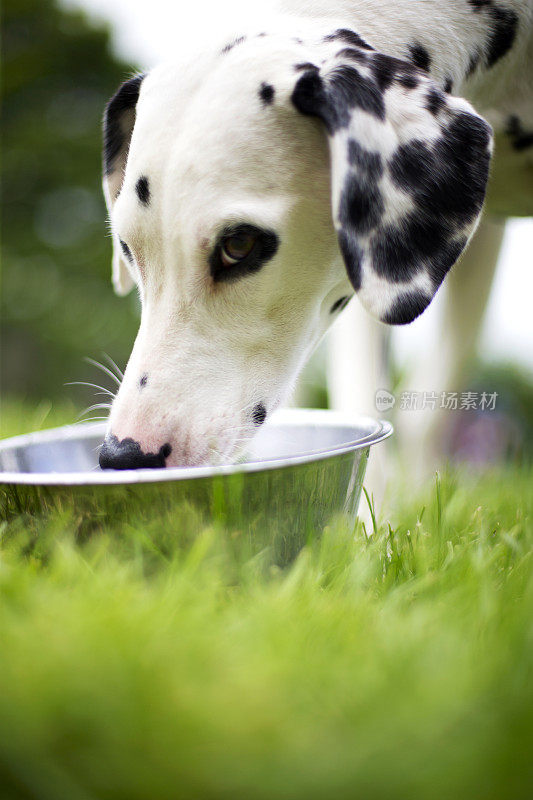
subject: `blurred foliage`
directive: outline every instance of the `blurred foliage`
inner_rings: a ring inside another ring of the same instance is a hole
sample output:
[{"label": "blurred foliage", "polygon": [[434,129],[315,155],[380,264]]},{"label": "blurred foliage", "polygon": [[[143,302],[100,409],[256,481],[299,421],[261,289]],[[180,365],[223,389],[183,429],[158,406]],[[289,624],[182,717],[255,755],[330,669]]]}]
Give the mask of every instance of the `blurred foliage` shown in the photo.
[{"label": "blurred foliage", "polygon": [[138,302],[135,296],[125,301],[115,297],[110,284],[111,244],[106,229],[106,212],[101,189],[101,120],[105,103],[123,80],[130,76],[135,67],[120,62],[111,54],[109,30],[91,24],[82,13],[61,9],[51,0],[5,0],[3,7],[3,200],[2,238],[3,248],[3,275],[1,299],[2,391],[52,399],[77,396],[75,388],[64,388],[65,381],[87,378],[91,371],[82,359],[108,351],[122,364],[127,360],[138,324]]},{"label": "blurred foliage", "polygon": [[472,390],[477,392],[488,391],[497,393],[497,416],[491,412],[476,415],[491,420],[498,428],[499,453],[493,448],[493,457],[505,458],[519,462],[523,459],[530,461],[533,457],[533,380],[530,372],[516,365],[509,363],[481,364],[475,369],[471,386]]},{"label": "blurred foliage", "polygon": [[480,396],[483,392],[496,395],[495,409],[457,410],[451,415],[448,436],[448,454],[456,460],[482,465],[500,461],[509,461],[518,464],[530,463],[533,458],[533,381],[531,375],[526,369],[511,363],[488,363],[478,362],[472,365],[468,383],[464,388]]}]

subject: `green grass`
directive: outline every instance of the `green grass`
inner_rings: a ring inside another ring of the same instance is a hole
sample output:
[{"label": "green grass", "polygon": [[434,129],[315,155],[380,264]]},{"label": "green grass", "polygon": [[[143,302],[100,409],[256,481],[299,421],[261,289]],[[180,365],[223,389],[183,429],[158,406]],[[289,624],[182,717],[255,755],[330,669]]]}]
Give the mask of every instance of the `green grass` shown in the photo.
[{"label": "green grass", "polygon": [[0,797],[81,800],[195,798],[469,798],[530,798],[533,787],[533,469],[504,466],[481,474],[449,473],[419,497],[403,500],[372,536],[338,522],[305,548],[285,571],[269,565],[267,556],[241,557],[232,532],[209,527],[196,539],[146,535],[143,527],[111,521],[92,535],[80,535],[80,522],[70,509],[46,518],[22,513],[2,523],[0,565]]},{"label": "green grass", "polygon": [[0,439],[8,437],[63,425],[76,423],[81,410],[67,400],[60,402],[47,399],[43,399],[40,403],[36,404],[30,401],[9,396],[1,399],[0,408]]}]

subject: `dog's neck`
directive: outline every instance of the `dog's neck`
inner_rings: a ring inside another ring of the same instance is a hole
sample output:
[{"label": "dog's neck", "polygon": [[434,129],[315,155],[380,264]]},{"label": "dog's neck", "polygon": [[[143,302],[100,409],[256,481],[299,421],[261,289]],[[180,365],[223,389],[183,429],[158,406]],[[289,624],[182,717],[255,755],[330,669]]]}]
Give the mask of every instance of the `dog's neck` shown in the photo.
[{"label": "dog's neck", "polygon": [[379,0],[317,0],[280,0],[278,7],[283,14],[290,16],[292,29],[299,29],[305,38],[307,28],[319,36],[339,28],[345,28],[355,31],[375,49],[392,56],[412,61],[429,72],[439,86],[483,105],[486,92],[492,103],[498,104],[498,96],[505,97],[511,88],[512,79],[517,73],[517,67],[527,48],[528,34],[528,13],[517,0],[509,0],[504,9],[496,9],[494,3],[469,3],[459,4],[450,0],[426,0],[423,4],[412,2],[385,2]]}]

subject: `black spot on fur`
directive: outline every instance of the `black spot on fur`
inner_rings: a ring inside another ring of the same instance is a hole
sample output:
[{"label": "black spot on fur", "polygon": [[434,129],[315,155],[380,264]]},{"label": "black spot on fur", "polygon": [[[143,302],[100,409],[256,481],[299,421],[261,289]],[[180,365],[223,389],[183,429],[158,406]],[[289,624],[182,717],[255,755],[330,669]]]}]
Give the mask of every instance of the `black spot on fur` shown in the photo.
[{"label": "black spot on fur", "polygon": [[267,105],[272,103],[274,98],[275,92],[275,88],[271,85],[266,83],[262,83],[259,92],[259,96],[263,103]]},{"label": "black spot on fur", "polygon": [[157,453],[144,453],[141,449],[140,444],[131,438],[126,438],[120,441],[113,434],[105,439],[100,452],[99,462],[101,469],[117,469],[160,468],[165,467],[166,458],[170,455],[172,449],[169,443],[164,444]]},{"label": "black spot on fur", "polygon": [[495,63],[507,54],[513,45],[516,35],[518,24],[518,17],[515,11],[498,5],[491,0],[467,0],[476,13],[483,11],[486,15],[489,31],[486,50],[486,62],[488,68],[492,67]]},{"label": "black spot on fur", "polygon": [[487,58],[488,67],[492,66],[510,50],[514,42],[519,19],[514,11],[498,6],[492,6],[489,11],[493,24],[493,28],[489,36]]},{"label": "black spot on fur", "polygon": [[489,148],[492,132],[490,126],[481,118],[468,112],[461,112],[456,114],[453,120],[443,131],[442,136],[434,145],[434,151],[441,174],[439,178],[440,188],[433,196],[441,211],[447,213],[460,224],[472,223],[482,207],[488,175],[490,157]]},{"label": "black spot on fur", "polygon": [[306,115],[321,117],[330,131],[330,126],[326,117],[329,116],[329,103],[324,82],[316,70],[313,69],[306,72],[299,78],[292,93],[291,100],[295,107],[302,113]]},{"label": "black spot on fur", "polygon": [[426,97],[426,106],[427,110],[434,115],[438,114],[446,104],[446,101],[443,93],[438,88],[432,87],[429,91]]},{"label": "black spot on fur", "polygon": [[379,275],[391,281],[407,281],[423,270],[427,270],[435,288],[439,285],[448,270],[457,259],[465,244],[465,240],[456,238],[457,230],[474,221],[482,206],[488,176],[490,128],[481,118],[467,112],[457,113],[449,125],[443,129],[442,136],[432,145],[419,139],[400,146],[389,163],[391,177],[394,183],[413,197],[416,208],[395,224],[388,225],[373,234],[370,246],[373,267]]},{"label": "black spot on fur", "polygon": [[339,51],[335,56],[337,58],[341,58],[353,60],[357,63],[362,64],[368,64],[369,54],[365,52],[360,49],[356,49],[347,47]]},{"label": "black spot on fur", "polygon": [[296,71],[302,71],[313,70],[317,71],[319,70],[318,66],[315,65],[309,62],[304,62],[294,65],[295,72]]},{"label": "black spot on fur", "polygon": [[134,109],[137,103],[144,74],[141,74],[125,82],[107,104],[104,116],[104,143],[103,160],[104,172],[107,176],[113,171],[114,163],[117,157],[126,144],[122,123],[125,113]]},{"label": "black spot on fur", "polygon": [[139,380],[139,386],[141,389],[146,386],[148,378],[148,377],[147,373],[144,373]]},{"label": "black spot on fur", "polygon": [[230,43],[229,43],[222,49],[221,54],[225,54],[229,52],[235,47],[242,43],[246,40],[246,36],[240,36]]},{"label": "black spot on fur", "polygon": [[435,290],[439,287],[447,273],[456,262],[467,244],[467,238],[463,236],[457,239],[453,239],[447,242],[428,264],[428,270],[434,286]]},{"label": "black spot on fur", "polygon": [[262,425],[266,419],[267,415],[267,411],[265,405],[262,403],[258,403],[254,408],[252,412],[252,418],[254,425],[258,426]]},{"label": "black spot on fur", "polygon": [[408,89],[413,89],[417,87],[419,83],[418,79],[416,77],[407,75],[409,76],[404,76],[399,78],[398,81],[399,84]]},{"label": "black spot on fur", "polygon": [[378,53],[372,62],[371,68],[375,79],[380,89],[384,91],[392,84],[393,80],[396,75],[397,71],[395,64],[396,59],[394,59],[386,55]]},{"label": "black spot on fur", "polygon": [[150,200],[150,192],[148,179],[144,176],[141,176],[138,180],[135,187],[136,192],[139,199],[144,205],[148,205]]},{"label": "black spot on fur", "polygon": [[463,225],[473,221],[482,206],[488,173],[489,159],[488,147],[490,139],[490,128],[482,119],[467,112],[457,113],[449,125],[443,129],[442,135],[430,148],[424,141],[416,140],[398,148],[390,163],[391,177],[399,187],[410,193],[424,214],[445,215],[448,220],[458,225]]},{"label": "black spot on fur", "polygon": [[356,292],[361,288],[361,267],[363,254],[356,237],[350,230],[342,229],[337,232],[339,245],[350,281]]},{"label": "black spot on fur", "polygon": [[335,32],[324,37],[324,41],[331,41],[340,40],[350,45],[369,50],[375,49],[370,45],[357,33],[349,29],[337,29]]},{"label": "black spot on fur", "polygon": [[513,115],[508,118],[505,131],[511,140],[511,146],[517,151],[521,151],[529,148],[533,146],[533,132],[526,132],[523,128],[520,119],[515,115]]},{"label": "black spot on fur", "polygon": [[400,294],[389,311],[383,316],[382,321],[389,324],[401,325],[410,323],[423,312],[432,299],[422,292],[417,290],[412,290]]},{"label": "black spot on fur", "polygon": [[392,282],[406,282],[425,269],[428,260],[433,259],[447,243],[447,239],[452,230],[452,226],[447,224],[444,219],[414,211],[404,217],[399,223],[385,226],[373,234],[370,244],[370,250],[372,258],[372,266],[378,275]]},{"label": "black spot on fur", "polygon": [[359,73],[354,67],[342,65],[333,70],[330,82],[330,92],[337,117],[343,126],[347,124],[349,117],[349,109],[358,108],[380,119],[385,119],[385,109],[382,94],[373,82]]},{"label": "black spot on fur", "polygon": [[409,50],[412,61],[417,67],[427,72],[429,72],[431,64],[431,58],[426,48],[418,42],[409,45]]},{"label": "black spot on fur", "polygon": [[420,187],[424,186],[426,182],[437,170],[434,157],[427,143],[421,140],[414,140],[409,143],[400,146],[396,151],[390,162],[390,172],[395,183],[405,191],[413,193]]},{"label": "black spot on fur", "polygon": [[332,306],[330,310],[330,314],[334,314],[334,313],[342,311],[346,306],[349,302],[351,298],[350,296],[343,296],[336,301]]},{"label": "black spot on fur", "polygon": [[359,177],[352,173],[347,173],[340,199],[339,212],[339,220],[345,229],[351,229],[360,234],[369,233],[379,222],[384,210],[384,205],[381,193],[376,183]]},{"label": "black spot on fur", "polygon": [[126,243],[121,239],[119,239],[120,245],[124,255],[129,262],[133,263],[134,259],[130,249]]},{"label": "black spot on fur", "polygon": [[328,132],[332,134],[339,129],[348,127],[351,117],[351,110],[355,107],[363,108],[380,118],[384,118],[384,104],[376,86],[362,78],[355,68],[340,65],[332,73],[327,81],[314,71],[304,73],[297,83],[292,95],[292,102],[301,113],[320,118],[324,123]]},{"label": "black spot on fur", "polygon": [[453,82],[451,77],[448,77],[445,81],[444,87],[444,91],[447,93],[451,93],[453,89]]},{"label": "black spot on fur", "polygon": [[381,155],[377,152],[371,152],[362,147],[358,142],[353,139],[348,139],[348,160],[350,165],[358,167],[362,172],[370,178],[376,180],[382,175],[383,167]]},{"label": "black spot on fur", "polygon": [[417,68],[410,62],[380,53],[374,53],[371,62],[371,70],[379,88],[384,91],[392,84],[393,80],[397,79],[409,88],[414,88],[418,82],[416,78]]}]

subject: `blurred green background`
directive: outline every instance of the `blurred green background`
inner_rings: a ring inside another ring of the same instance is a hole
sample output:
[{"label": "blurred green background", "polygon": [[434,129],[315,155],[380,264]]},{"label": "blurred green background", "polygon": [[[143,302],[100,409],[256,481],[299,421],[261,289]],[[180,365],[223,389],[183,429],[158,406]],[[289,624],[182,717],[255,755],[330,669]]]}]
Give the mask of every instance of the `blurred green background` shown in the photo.
[{"label": "blurred green background", "polygon": [[[1,377],[3,394],[31,399],[77,397],[75,387],[64,388],[64,382],[87,379],[90,369],[83,361],[84,356],[99,357],[104,349],[123,365],[128,357],[138,324],[138,301],[135,295],[123,301],[115,296],[110,285],[111,245],[106,228],[106,213],[101,187],[101,121],[105,103],[120,83],[135,71],[135,65],[123,63],[111,55],[108,29],[89,23],[82,13],[60,10],[52,0],[4,0],[3,11],[3,181],[1,331],[2,342]],[[80,402],[88,393],[79,391]]]}]

